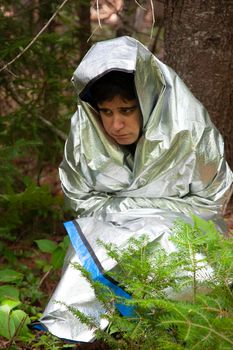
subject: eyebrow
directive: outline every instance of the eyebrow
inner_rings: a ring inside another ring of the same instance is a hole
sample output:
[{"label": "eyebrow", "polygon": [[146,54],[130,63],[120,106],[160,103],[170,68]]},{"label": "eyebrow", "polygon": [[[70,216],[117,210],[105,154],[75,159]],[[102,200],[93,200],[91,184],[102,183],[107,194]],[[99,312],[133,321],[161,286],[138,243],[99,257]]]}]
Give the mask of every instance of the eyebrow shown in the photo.
[{"label": "eyebrow", "polygon": [[[128,109],[135,109],[139,106],[137,105],[133,105],[131,106],[126,106],[117,108],[123,110]],[[111,108],[98,108],[99,111],[102,111],[111,110]]]},{"label": "eyebrow", "polygon": [[133,109],[138,107],[138,105],[134,105],[132,106],[118,107],[121,109]]},{"label": "eyebrow", "polygon": [[108,108],[98,108],[98,111],[107,111],[111,109]]}]

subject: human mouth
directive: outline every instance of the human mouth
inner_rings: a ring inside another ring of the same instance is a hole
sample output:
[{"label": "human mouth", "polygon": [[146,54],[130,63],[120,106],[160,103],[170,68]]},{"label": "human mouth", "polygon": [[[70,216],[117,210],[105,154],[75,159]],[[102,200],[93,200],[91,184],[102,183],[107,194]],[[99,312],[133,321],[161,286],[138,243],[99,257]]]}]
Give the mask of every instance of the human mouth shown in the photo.
[{"label": "human mouth", "polygon": [[125,135],[113,135],[114,138],[120,139],[124,138],[128,138],[130,136],[127,134],[123,134]]}]

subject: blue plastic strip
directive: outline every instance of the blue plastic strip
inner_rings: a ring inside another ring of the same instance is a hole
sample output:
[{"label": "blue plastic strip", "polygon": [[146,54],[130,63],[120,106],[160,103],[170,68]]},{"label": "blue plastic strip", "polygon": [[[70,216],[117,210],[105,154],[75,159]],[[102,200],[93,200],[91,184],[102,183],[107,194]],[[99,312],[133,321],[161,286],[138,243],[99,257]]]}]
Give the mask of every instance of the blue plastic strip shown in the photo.
[{"label": "blue plastic strip", "polygon": [[33,329],[41,331],[47,332],[47,328],[40,323],[36,323],[36,324],[31,323],[30,326],[31,329]]},{"label": "blue plastic strip", "polygon": [[[116,295],[127,299],[131,299],[132,297],[120,287],[109,280],[102,274],[100,270],[80,236],[77,228],[72,221],[63,223],[70,238],[72,244],[78,256],[81,261],[83,266],[91,275],[94,280],[98,280],[103,284],[111,288]],[[116,306],[120,312],[124,316],[131,316],[135,315],[133,307],[120,304],[116,304]]]},{"label": "blue plastic strip", "polygon": [[70,238],[72,244],[76,252],[76,253],[81,261],[84,268],[88,271],[89,271],[93,279],[96,279],[100,274],[99,268],[96,265],[88,250],[82,240],[77,230],[77,229],[72,221],[68,221],[70,222],[65,222],[64,225]]},{"label": "blue plastic strip", "polygon": [[[34,330],[46,332],[48,332],[48,330],[43,324],[39,323],[39,320],[37,323],[33,323],[32,321],[32,323],[28,325],[29,329]],[[72,344],[88,344],[85,342],[76,341],[65,338],[59,338],[59,339]]]}]

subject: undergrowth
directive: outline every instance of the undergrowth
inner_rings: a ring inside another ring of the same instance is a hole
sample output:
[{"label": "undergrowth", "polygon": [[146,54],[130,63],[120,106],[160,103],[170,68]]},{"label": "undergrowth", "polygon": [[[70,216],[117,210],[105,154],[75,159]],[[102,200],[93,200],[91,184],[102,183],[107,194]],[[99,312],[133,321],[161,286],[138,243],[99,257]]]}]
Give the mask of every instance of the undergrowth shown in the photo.
[{"label": "undergrowth", "polygon": [[[221,350],[232,349],[233,345],[233,263],[233,242],[232,237],[225,237],[217,231],[213,223],[193,216],[193,224],[181,221],[177,222],[172,230],[171,240],[174,245],[174,251],[169,254],[157,243],[149,243],[146,234],[139,239],[130,239],[127,249],[120,250],[114,245],[100,243],[107,251],[109,256],[116,261],[116,268],[107,274],[119,284],[132,298],[128,299],[117,296],[107,287],[97,281],[93,281],[89,273],[80,266],[75,265],[92,285],[99,300],[104,306],[106,313],[100,317],[108,318],[109,324],[107,330],[100,330],[97,321],[73,309],[69,308],[80,320],[91,328],[96,328],[96,338],[108,345],[110,349],[135,350],[163,350],[172,349],[177,350],[188,349],[207,350],[217,349]],[[3,263],[0,272],[0,337],[5,340],[5,349],[13,350],[22,349],[52,349],[71,348],[73,344],[66,344],[49,334],[38,334],[29,330],[27,326],[31,321],[40,319],[40,314],[48,297],[41,287],[47,277],[56,284],[58,275],[53,273],[61,268],[63,260],[69,242],[66,237],[62,242],[57,243],[47,239],[35,240],[35,248],[25,255],[25,251],[10,251],[7,246],[1,247],[3,252]],[[124,304],[132,309],[131,316],[122,317],[115,306],[120,304]],[[24,261],[26,259],[33,261],[32,265],[28,266]]]},{"label": "undergrowth", "polygon": [[[106,314],[101,316],[109,320],[108,329],[104,331],[100,330],[96,321],[72,310],[80,320],[89,326],[97,328],[96,337],[103,340],[113,349],[141,350],[170,349],[195,349],[199,350],[216,349],[233,349],[233,241],[231,237],[226,238],[218,232],[213,223],[193,216],[193,225],[181,221],[177,222],[172,231],[171,239],[176,250],[169,254],[157,244],[149,243],[146,235],[137,240],[132,238],[127,249],[121,250],[115,246],[101,243],[107,251],[109,256],[117,262],[117,270],[107,273],[118,282],[121,287],[132,296],[131,300],[116,296],[112,291],[98,282],[93,280],[87,271],[84,271],[82,267],[75,265],[89,281],[95,290],[97,297],[106,309]],[[115,304],[122,304],[132,307],[134,311],[130,317],[123,317],[118,313]]]},{"label": "undergrowth", "polygon": [[41,317],[41,313],[48,298],[47,290],[44,286],[44,281],[48,282],[50,286],[55,285],[58,278],[58,272],[62,267],[65,254],[70,240],[66,237],[59,243],[46,239],[36,240],[30,250],[25,250],[25,247],[15,249],[9,249],[7,243],[1,242],[0,247],[2,252],[0,274],[0,348],[12,350],[21,349],[52,349],[56,350],[68,346],[58,339],[49,334],[40,335],[30,331],[28,326],[32,321],[36,321]]}]

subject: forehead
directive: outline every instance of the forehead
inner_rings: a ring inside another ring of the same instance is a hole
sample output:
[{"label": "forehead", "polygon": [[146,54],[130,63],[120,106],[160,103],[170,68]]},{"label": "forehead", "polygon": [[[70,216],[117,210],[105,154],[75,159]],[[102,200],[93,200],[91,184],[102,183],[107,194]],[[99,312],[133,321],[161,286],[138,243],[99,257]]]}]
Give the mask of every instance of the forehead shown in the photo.
[{"label": "forehead", "polygon": [[111,108],[118,108],[132,106],[136,104],[136,105],[138,104],[138,100],[135,98],[136,99],[128,100],[126,99],[121,96],[117,95],[118,96],[115,96],[111,99],[103,101],[99,103],[98,102],[98,107]]}]

